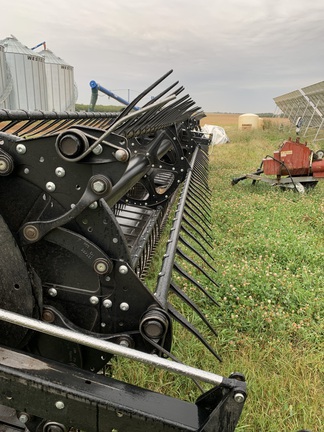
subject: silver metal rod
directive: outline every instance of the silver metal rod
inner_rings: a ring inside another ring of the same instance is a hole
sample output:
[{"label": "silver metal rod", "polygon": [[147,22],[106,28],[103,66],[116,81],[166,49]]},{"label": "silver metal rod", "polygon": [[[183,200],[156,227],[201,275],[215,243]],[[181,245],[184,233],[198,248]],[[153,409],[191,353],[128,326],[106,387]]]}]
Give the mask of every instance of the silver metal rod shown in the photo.
[{"label": "silver metal rod", "polygon": [[179,363],[174,362],[157,356],[145,353],[107,341],[104,341],[78,332],[63,328],[15,313],[0,309],[0,320],[56,337],[89,347],[115,355],[119,355],[136,361],[173,372],[211,384],[218,385],[225,379],[221,376]]}]

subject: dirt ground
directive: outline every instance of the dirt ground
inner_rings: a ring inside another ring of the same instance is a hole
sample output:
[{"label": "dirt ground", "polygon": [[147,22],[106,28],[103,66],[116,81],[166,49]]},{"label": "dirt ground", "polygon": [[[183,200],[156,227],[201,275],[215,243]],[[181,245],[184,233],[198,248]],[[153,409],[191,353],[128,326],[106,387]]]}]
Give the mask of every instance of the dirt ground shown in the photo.
[{"label": "dirt ground", "polygon": [[201,126],[207,124],[220,126],[222,127],[232,125],[238,125],[238,118],[240,114],[235,114],[209,113],[205,113],[206,115],[207,116],[200,121]]}]

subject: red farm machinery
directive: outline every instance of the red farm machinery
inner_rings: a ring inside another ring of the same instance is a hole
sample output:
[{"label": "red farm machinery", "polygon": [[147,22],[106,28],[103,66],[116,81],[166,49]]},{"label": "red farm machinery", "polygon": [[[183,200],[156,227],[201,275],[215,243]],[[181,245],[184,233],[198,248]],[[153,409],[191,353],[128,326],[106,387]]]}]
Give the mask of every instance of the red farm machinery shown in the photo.
[{"label": "red farm machinery", "polygon": [[307,189],[316,186],[319,180],[324,179],[324,151],[320,150],[313,152],[307,145],[307,143],[300,143],[299,138],[294,141],[290,138],[281,144],[278,150],[273,152],[273,156],[268,155],[263,159],[259,168],[254,172],[232,180],[232,185],[236,184],[240,181],[247,179],[252,179],[253,183],[257,181],[261,181],[273,186],[278,186],[284,189],[293,189],[299,192],[303,192]]}]

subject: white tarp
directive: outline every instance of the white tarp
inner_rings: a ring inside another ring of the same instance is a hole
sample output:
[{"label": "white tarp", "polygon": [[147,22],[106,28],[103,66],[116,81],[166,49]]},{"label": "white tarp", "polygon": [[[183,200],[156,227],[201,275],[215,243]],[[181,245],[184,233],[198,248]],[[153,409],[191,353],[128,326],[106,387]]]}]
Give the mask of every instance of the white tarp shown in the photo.
[{"label": "white tarp", "polygon": [[203,133],[207,135],[212,134],[212,138],[211,145],[220,144],[231,142],[230,141],[224,129],[221,127],[213,125],[209,125],[205,124],[201,129]]}]

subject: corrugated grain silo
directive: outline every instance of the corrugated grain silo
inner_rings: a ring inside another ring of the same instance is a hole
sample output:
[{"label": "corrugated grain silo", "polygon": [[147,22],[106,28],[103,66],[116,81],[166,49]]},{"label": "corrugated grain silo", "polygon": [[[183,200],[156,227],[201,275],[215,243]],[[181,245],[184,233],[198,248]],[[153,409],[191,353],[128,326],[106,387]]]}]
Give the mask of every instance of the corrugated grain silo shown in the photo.
[{"label": "corrugated grain silo", "polygon": [[51,51],[47,49],[45,49],[38,53],[45,58],[45,64],[47,83],[48,105],[48,110],[61,111],[74,111],[76,98],[74,79],[74,68],[62,59],[58,57]]},{"label": "corrugated grain silo", "polygon": [[29,49],[12,36],[0,41],[0,44],[4,46],[6,60],[9,67],[12,79],[12,88],[8,100],[8,109],[43,110],[48,110],[47,97],[47,92],[45,66],[45,58]]},{"label": "corrugated grain silo", "polygon": [[5,56],[5,50],[3,45],[0,45],[0,109],[5,108],[9,109],[8,97],[12,89],[12,80],[8,65],[7,64]]}]

